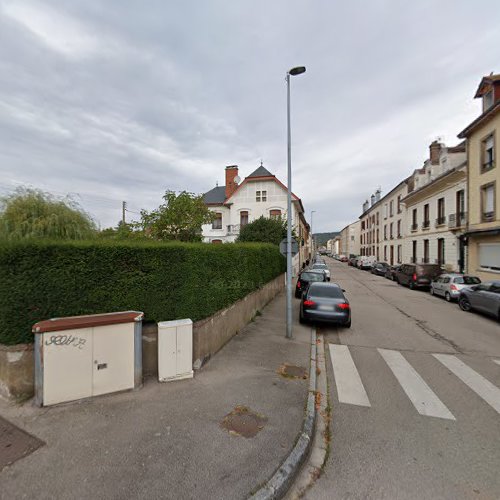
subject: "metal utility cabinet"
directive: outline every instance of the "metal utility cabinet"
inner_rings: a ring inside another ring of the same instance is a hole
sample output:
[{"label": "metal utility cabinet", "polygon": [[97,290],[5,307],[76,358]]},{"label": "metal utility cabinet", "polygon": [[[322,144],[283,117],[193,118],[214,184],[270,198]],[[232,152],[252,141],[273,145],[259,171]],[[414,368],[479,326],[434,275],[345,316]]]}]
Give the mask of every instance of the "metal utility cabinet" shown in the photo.
[{"label": "metal utility cabinet", "polygon": [[35,401],[40,407],[140,387],[142,383],[142,321],[144,313],[136,311],[126,311],[114,313],[51,319],[34,324],[32,331],[35,335]]},{"label": "metal utility cabinet", "polygon": [[158,322],[158,367],[159,381],[166,381],[183,379],[193,377],[192,361],[193,357],[193,342],[192,338],[193,326],[192,320],[187,319],[172,321]]}]

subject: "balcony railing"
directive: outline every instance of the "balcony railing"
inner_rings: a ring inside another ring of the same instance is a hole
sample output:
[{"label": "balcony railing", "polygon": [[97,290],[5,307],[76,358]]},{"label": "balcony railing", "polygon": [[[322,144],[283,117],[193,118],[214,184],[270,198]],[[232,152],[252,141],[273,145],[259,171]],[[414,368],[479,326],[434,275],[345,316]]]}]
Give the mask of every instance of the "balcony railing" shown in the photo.
[{"label": "balcony railing", "polygon": [[441,216],[437,218],[435,224],[436,227],[443,226],[446,222],[446,218],[445,216]]},{"label": "balcony railing", "polygon": [[465,226],[467,219],[467,212],[457,212],[459,213],[454,213],[449,215],[448,227],[452,229],[456,229]]},{"label": "balcony railing", "polygon": [[422,229],[429,229],[430,227],[430,220],[424,220],[422,224]]},{"label": "balcony railing", "polygon": [[415,223],[411,225],[411,231],[414,232],[418,230],[418,225],[419,224]]},{"label": "balcony railing", "polygon": [[239,234],[241,225],[237,224],[239,225],[228,225],[227,228],[227,232],[229,235],[234,234]]}]

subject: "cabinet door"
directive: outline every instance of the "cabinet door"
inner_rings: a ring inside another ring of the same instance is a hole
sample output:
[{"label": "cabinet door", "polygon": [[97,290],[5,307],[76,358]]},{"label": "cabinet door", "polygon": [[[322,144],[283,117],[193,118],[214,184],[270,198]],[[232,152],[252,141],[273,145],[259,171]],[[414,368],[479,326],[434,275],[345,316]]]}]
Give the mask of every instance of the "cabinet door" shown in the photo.
[{"label": "cabinet door", "polygon": [[189,373],[192,371],[192,360],[193,356],[192,339],[192,325],[183,325],[177,327],[177,374],[181,375]]},{"label": "cabinet door", "polygon": [[177,364],[176,360],[177,354],[176,327],[163,328],[160,328],[158,334],[158,362],[159,380],[165,380],[173,378],[177,375]]},{"label": "cabinet door", "polygon": [[57,332],[48,332],[43,334],[43,405],[48,405],[90,397],[92,393],[92,327],[82,329],[68,330]]},{"label": "cabinet door", "polygon": [[134,323],[127,323],[94,327],[93,332],[93,395],[98,395],[134,388]]}]

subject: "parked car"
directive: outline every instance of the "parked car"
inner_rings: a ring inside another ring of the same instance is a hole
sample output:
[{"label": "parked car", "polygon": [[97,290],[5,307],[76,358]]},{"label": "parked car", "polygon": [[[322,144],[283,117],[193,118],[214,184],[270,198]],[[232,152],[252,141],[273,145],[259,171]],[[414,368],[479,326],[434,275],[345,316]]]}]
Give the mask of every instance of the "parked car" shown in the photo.
[{"label": "parked car", "polygon": [[358,260],[358,268],[364,270],[370,270],[375,263],[377,259],[373,256],[361,256]]},{"label": "parked car", "polygon": [[500,322],[500,281],[487,281],[461,290],[458,302],[460,309],[467,311],[475,310],[492,316]]},{"label": "parked car", "polygon": [[308,290],[303,295],[300,307],[300,322],[303,323],[307,321],[318,321],[339,324],[349,328],[351,327],[351,312],[350,305],[344,294],[344,290],[337,284],[333,283],[319,283],[315,282],[310,285]]},{"label": "parked car", "polygon": [[348,261],[348,266],[351,266],[356,267],[357,262],[358,258],[359,257],[350,257]]},{"label": "parked car", "polygon": [[347,256],[345,255],[339,255],[339,259],[338,260],[342,262],[347,262],[348,260]]},{"label": "parked car", "polygon": [[390,266],[387,263],[383,262],[377,262],[372,266],[371,271],[371,273],[377,275],[381,276],[385,276],[385,274]]},{"label": "parked car", "polygon": [[409,286],[410,289],[421,288],[429,288],[433,280],[443,273],[442,268],[436,264],[403,264],[396,273],[396,280],[400,285]]},{"label": "parked car", "polygon": [[439,295],[444,297],[449,302],[453,300],[457,300],[462,289],[482,283],[478,277],[465,275],[457,273],[450,273],[448,274],[443,274],[438,277],[431,283],[430,292],[433,295]]},{"label": "parked car", "polygon": [[392,281],[396,281],[396,275],[398,271],[399,271],[401,266],[399,265],[395,265],[397,266],[389,266],[389,267],[386,272],[385,275],[386,278],[392,280]]},{"label": "parked car", "polygon": [[330,281],[330,277],[331,277],[329,268],[328,267],[325,263],[319,263],[317,262],[312,265],[311,270],[322,270],[326,274],[327,280],[328,281]]},{"label": "parked car", "polygon": [[326,282],[326,274],[321,270],[305,270],[300,273],[296,283],[295,296],[296,298],[300,298],[304,292],[308,289],[310,283],[315,282]]}]

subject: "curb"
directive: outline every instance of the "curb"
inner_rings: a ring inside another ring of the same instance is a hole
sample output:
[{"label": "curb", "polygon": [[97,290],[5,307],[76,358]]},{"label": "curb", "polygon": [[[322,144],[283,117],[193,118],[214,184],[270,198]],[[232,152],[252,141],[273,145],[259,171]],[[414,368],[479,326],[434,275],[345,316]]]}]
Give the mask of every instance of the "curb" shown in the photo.
[{"label": "curb", "polygon": [[300,471],[302,465],[309,453],[314,433],[316,410],[315,405],[316,383],[316,369],[317,365],[316,348],[316,331],[314,327],[311,330],[311,350],[310,355],[311,361],[309,379],[309,386],[306,410],[301,432],[298,436],[295,444],[292,450],[272,476],[259,490],[249,498],[253,500],[263,500],[280,499],[284,497],[294,480]]}]

